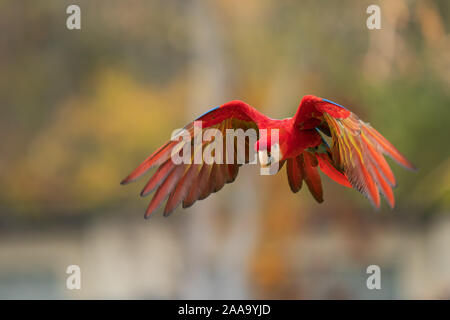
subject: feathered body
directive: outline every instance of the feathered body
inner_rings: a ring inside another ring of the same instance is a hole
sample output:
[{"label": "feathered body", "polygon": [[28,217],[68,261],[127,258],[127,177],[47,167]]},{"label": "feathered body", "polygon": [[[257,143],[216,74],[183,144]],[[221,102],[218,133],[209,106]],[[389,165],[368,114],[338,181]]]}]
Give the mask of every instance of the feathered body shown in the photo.
[{"label": "feathered body", "polygon": [[[389,205],[394,208],[395,201],[392,190],[396,183],[394,176],[384,157],[385,154],[410,170],[415,168],[398,150],[379,133],[368,124],[363,122],[352,112],[338,104],[326,99],[308,95],[303,98],[294,117],[281,120],[271,119],[249,105],[241,101],[231,101],[204,114],[195,120],[202,122],[202,129],[215,128],[224,133],[228,129],[255,129],[258,135],[255,147],[256,151],[271,151],[275,143],[270,135],[272,129],[278,129],[279,169],[286,163],[289,186],[294,193],[299,191],[304,180],[314,198],[319,202],[323,202],[323,193],[319,169],[336,182],[344,186],[357,189],[369,199],[375,207],[380,207],[380,193],[384,195]],[[174,164],[171,159],[171,154],[175,146],[179,145],[179,141],[169,141],[150,156],[121,183],[134,181],[152,167],[159,166],[140,195],[144,196],[156,190],[145,215],[147,217],[153,212],[168,198],[164,213],[168,216],[181,202],[184,208],[191,206],[194,202],[205,198],[210,194],[219,190],[227,183],[233,182],[237,175],[240,164],[236,163],[227,164],[207,163]],[[194,141],[194,121],[185,127]],[[260,129],[267,129],[268,134],[264,137],[259,135]],[[332,146],[328,145],[323,136],[331,136]],[[206,147],[212,141],[204,141],[202,147]]]}]

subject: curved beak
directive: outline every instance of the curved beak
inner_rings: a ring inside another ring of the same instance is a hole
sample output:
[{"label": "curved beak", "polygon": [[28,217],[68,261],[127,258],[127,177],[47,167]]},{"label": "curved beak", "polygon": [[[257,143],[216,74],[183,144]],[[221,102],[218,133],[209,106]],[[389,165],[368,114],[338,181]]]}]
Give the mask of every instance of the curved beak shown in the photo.
[{"label": "curved beak", "polygon": [[260,165],[264,168],[271,166],[276,163],[280,161],[282,157],[282,155],[279,144],[277,143],[273,145],[272,144],[270,154],[265,150],[260,150],[258,151],[258,155],[260,163]]}]

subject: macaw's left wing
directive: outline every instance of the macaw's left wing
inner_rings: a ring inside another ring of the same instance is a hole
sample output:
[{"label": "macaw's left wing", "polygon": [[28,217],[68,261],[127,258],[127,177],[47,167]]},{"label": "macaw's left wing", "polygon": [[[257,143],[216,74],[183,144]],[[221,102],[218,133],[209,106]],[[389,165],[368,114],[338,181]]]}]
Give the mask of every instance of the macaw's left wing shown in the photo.
[{"label": "macaw's left wing", "polygon": [[[241,165],[250,162],[251,136],[256,141],[259,135],[259,121],[264,121],[268,118],[249,105],[241,101],[231,101],[221,106],[212,109],[184,127],[181,135],[177,135],[154,152],[129,175],[121,183],[125,184],[136,180],[153,167],[158,167],[142,191],[141,197],[155,192],[146,211],[145,217],[148,217],[161,206],[163,202],[167,199],[163,215],[168,215],[181,204],[185,208],[189,207],[199,200],[204,199],[213,193],[218,191],[226,184],[234,181]],[[243,132],[245,145],[244,154],[238,155],[238,149],[237,136],[231,136],[231,140],[237,143],[226,143],[228,138],[227,134],[228,130],[238,133]],[[213,158],[219,155],[220,161],[207,161],[203,156],[207,150],[210,155],[214,154]],[[186,157],[185,162],[175,161],[174,155]],[[208,132],[214,134],[207,138]],[[196,154],[201,156],[196,160]]]},{"label": "macaw's left wing", "polygon": [[395,201],[392,189],[396,184],[395,178],[389,166],[384,157],[385,154],[406,168],[414,170],[414,166],[386,139],[377,131],[368,124],[359,119],[356,115],[340,105],[325,99],[316,98],[307,110],[309,117],[304,115],[301,124],[313,124],[318,129],[327,135],[332,137],[332,145],[329,149],[329,154],[333,166],[339,171],[344,173],[353,188],[357,189],[369,199],[376,208],[380,207],[380,191],[384,196],[392,209],[394,207]]}]

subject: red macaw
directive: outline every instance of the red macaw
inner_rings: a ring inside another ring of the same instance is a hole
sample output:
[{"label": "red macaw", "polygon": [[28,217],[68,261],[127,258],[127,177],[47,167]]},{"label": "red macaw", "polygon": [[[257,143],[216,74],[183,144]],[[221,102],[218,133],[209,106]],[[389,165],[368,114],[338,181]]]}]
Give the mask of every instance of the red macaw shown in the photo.
[{"label": "red macaw", "polygon": [[[383,155],[387,155],[405,168],[414,169],[413,165],[388,141],[377,131],[346,108],[334,102],[311,95],[303,97],[294,117],[281,120],[269,118],[251,106],[241,101],[230,101],[203,114],[195,121],[202,121],[202,129],[215,128],[225,133],[225,129],[245,129],[254,128],[257,133],[262,129],[279,129],[280,170],[285,161],[289,186],[294,193],[300,191],[303,179],[312,195],[319,203],[323,201],[323,192],[318,168],[333,180],[344,186],[356,189],[366,196],[377,209],[380,205],[380,191],[392,209],[395,202],[392,189],[396,184],[395,178]],[[179,141],[169,141],[151,155],[125,179],[120,183],[124,184],[134,181],[155,165],[159,167],[141,192],[142,197],[156,190],[144,216],[149,217],[161,204],[168,197],[164,212],[165,217],[182,203],[183,209],[192,206],[197,200],[201,200],[218,191],[227,183],[233,182],[237,175],[240,164],[205,164],[176,164],[171,161],[171,152]],[[269,136],[264,142],[259,136],[255,147],[256,151],[270,151],[272,146]],[[194,121],[185,127],[193,139]],[[332,138],[332,147],[328,145],[322,134]],[[205,141],[203,147],[211,142]]]}]

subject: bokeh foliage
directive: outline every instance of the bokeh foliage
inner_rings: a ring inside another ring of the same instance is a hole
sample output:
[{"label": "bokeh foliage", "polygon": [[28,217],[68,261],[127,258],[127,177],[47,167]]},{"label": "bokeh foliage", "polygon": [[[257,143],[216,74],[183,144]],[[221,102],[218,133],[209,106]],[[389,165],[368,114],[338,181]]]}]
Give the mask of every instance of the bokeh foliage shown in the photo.
[{"label": "bokeh foliage", "polygon": [[[189,25],[189,1],[148,1],[79,1],[83,16],[81,31],[68,31],[65,27],[67,1],[4,1],[0,3],[0,28],[4,31],[0,41],[0,80],[1,114],[0,200],[4,215],[45,215],[67,213],[77,215],[103,208],[125,205],[136,199],[117,185],[125,174],[167,138],[172,131],[197,116],[186,111],[186,101],[190,88],[189,77],[192,52]],[[332,99],[346,105],[375,126],[419,167],[416,174],[395,168],[400,184],[396,191],[399,207],[419,215],[450,208],[450,155],[447,141],[450,131],[450,68],[449,3],[445,1],[379,1],[383,11],[383,30],[369,31],[365,26],[367,1],[224,1],[209,2],[210,12],[218,25],[226,63],[229,99],[241,99],[276,117],[291,116],[303,94],[314,94]],[[367,205],[356,195],[350,195],[361,206]],[[291,197],[289,189],[279,196]]]}]

